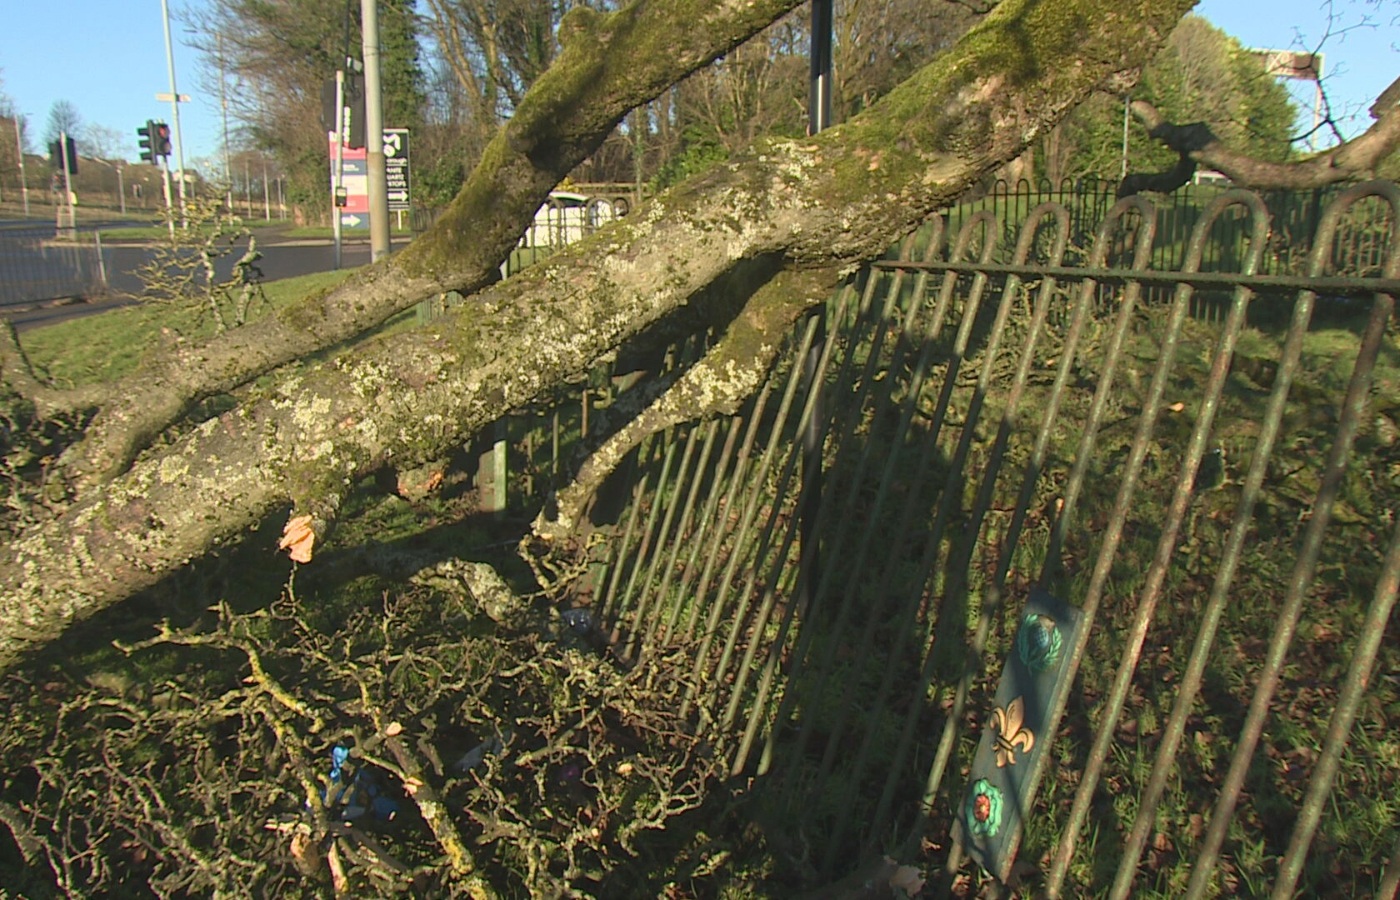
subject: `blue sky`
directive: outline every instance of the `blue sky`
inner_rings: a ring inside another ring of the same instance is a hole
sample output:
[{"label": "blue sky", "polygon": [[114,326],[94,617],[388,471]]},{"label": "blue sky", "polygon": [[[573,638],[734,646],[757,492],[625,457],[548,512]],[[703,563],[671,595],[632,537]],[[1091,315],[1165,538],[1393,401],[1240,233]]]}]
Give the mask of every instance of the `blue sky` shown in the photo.
[{"label": "blue sky", "polygon": [[[29,121],[32,146],[39,146],[52,103],[63,98],[75,104],[84,121],[108,127],[125,136],[127,157],[136,158],[136,128],[149,119],[171,120],[170,104],[156,101],[155,93],[169,91],[160,0],[0,0],[0,77],[4,89]],[[1387,0],[1378,8],[1362,0],[1335,0],[1342,25],[1354,25],[1369,11],[1375,27],[1356,28],[1326,42],[1328,89],[1337,108],[1360,114],[1346,124],[1348,135],[1364,129],[1369,120],[1364,111],[1374,97],[1400,73],[1400,20],[1400,3]],[[1323,0],[1203,0],[1196,10],[1250,47],[1311,48],[1328,32],[1327,5]],[[171,0],[178,89],[194,98],[180,109],[186,162],[220,157],[222,132],[217,95],[201,94],[197,52],[188,47],[178,12],[201,3]],[[1308,85],[1297,85],[1299,95],[1310,95]]]}]

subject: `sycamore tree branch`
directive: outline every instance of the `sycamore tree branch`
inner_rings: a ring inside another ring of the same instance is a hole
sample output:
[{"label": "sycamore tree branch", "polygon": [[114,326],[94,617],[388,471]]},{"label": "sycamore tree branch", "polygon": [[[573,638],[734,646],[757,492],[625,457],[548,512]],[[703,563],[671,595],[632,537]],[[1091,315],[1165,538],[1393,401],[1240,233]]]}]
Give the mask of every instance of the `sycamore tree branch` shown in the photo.
[{"label": "sycamore tree branch", "polygon": [[563,49],[557,61],[537,80],[505,126],[498,130],[466,184],[433,227],[402,252],[362,270],[336,288],[309,297],[258,322],[159,354],[111,389],[82,449],[71,462],[78,480],[87,488],[121,471],[162,432],[203,398],[232,390],[286,363],[357,337],[418,302],[445,291],[472,292],[497,279],[500,262],[510,253],[555,184],[598,148],[628,112],[729,51],[798,5],[802,0],[635,0],[616,12],[603,16],[579,5],[566,17]]},{"label": "sycamore tree branch", "polygon": [[784,271],[753,293],[739,316],[731,322],[719,341],[646,409],[619,429],[588,457],[571,483],[557,493],[552,510],[539,514],[532,528],[536,537],[557,541],[573,534],[589,502],[603,482],[645,437],[678,424],[716,415],[732,415],[761,386],[795,320],[803,311],[824,301],[839,282],[841,276],[832,270]]},{"label": "sycamore tree branch", "polygon": [[[1296,161],[1276,163],[1260,160],[1225,146],[1205,123],[1176,124],[1167,121],[1153,105],[1143,100],[1131,103],[1132,112],[1147,128],[1149,135],[1181,154],[1178,164],[1169,172],[1152,175],[1129,175],[1119,187],[1120,196],[1143,190],[1171,191],[1187,182],[1198,164],[1219,171],[1238,183],[1261,189],[1305,189],[1374,177],[1378,166],[1400,146],[1400,107],[1392,97],[1389,103],[1378,102],[1372,111],[1377,120],[1364,133],[1331,149]],[[1397,81],[1387,92],[1396,95]]]},{"label": "sycamore tree branch", "polygon": [[784,268],[853,271],[1045,132],[1108,77],[1126,71],[1162,42],[1194,0],[1004,0],[997,10],[940,57],[850,122],[810,138],[765,140],[743,156],[684,182],[637,212],[517,276],[490,287],[440,320],[367,342],[331,360],[285,374],[237,407],[140,459],[101,490],[86,493],[56,520],[37,524],[0,550],[0,669],[13,664],[24,650],[51,640],[66,626],[126,598],[222,542],[237,539],[279,509],[330,509],[358,478],[383,465],[434,459],[504,414],[580,377],[626,342],[681,309],[738,266],[779,263]]}]

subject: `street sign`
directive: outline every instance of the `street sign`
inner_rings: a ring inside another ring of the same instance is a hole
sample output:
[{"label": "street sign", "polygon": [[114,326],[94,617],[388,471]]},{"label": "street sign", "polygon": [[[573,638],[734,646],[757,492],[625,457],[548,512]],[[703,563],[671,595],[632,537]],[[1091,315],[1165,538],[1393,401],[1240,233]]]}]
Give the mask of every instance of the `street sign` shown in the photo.
[{"label": "street sign", "polygon": [[408,129],[397,129],[385,128],[383,134],[383,146],[385,158],[388,207],[391,212],[406,211],[410,208],[410,137]]},{"label": "street sign", "polygon": [[[340,182],[345,194],[345,203],[340,209],[342,226],[347,228],[368,227],[369,215],[367,149],[344,147],[342,153]],[[388,209],[392,212],[408,211],[410,207],[409,131],[405,129],[387,129],[383,131]],[[331,183],[335,187],[336,135],[328,132],[328,141]]]}]

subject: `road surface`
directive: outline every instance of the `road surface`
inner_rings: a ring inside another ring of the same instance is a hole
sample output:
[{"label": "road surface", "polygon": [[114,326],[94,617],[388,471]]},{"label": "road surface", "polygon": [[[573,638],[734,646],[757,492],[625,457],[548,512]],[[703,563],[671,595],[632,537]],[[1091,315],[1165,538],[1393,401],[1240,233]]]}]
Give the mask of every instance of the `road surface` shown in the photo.
[{"label": "road surface", "polygon": [[[41,300],[5,303],[0,290],[0,314],[20,331],[128,304],[142,291],[142,283],[135,273],[152,258],[151,242],[103,242],[107,284],[107,294],[73,298],[45,297]],[[262,257],[256,264],[266,282],[334,269],[334,248],[331,239],[298,239],[285,237],[282,229],[271,227],[254,231]],[[12,222],[0,222],[0,279],[42,282],[51,277],[58,284],[70,276],[76,263],[62,254],[50,255],[41,253],[31,240],[20,240],[21,230]],[[342,268],[355,268],[371,261],[368,236],[348,238],[342,244]],[[226,279],[239,253],[233,253],[220,260],[215,270],[219,278]],[[408,237],[394,240],[394,247],[404,246]],[[132,223],[102,223],[108,228]],[[31,220],[23,225],[42,225]],[[91,230],[85,223],[79,228]]]}]

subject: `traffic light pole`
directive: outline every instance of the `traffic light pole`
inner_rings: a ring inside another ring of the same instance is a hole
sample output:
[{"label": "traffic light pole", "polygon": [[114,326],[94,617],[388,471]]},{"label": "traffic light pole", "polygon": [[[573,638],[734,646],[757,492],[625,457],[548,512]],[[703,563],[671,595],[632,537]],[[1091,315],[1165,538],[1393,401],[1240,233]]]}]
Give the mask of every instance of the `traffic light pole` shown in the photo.
[{"label": "traffic light pole", "polygon": [[[186,210],[186,184],[179,112],[180,97],[176,85],[176,78],[173,54],[168,6],[168,0],[162,0],[162,9],[170,86],[172,111],[172,124],[179,182],[182,228],[188,225]],[[167,166],[167,182],[169,177]]]},{"label": "traffic light pole", "polygon": [[65,206],[67,211],[66,222],[66,227],[71,232],[75,224],[75,215],[73,203],[73,195],[70,171],[72,167],[68,146],[68,136],[66,131],[60,130],[59,139],[61,166],[63,172],[65,192]]},{"label": "traffic light pole", "polygon": [[159,156],[162,175],[163,190],[167,213],[166,217],[169,231],[172,241],[175,237],[175,215],[174,211],[170,172],[168,164],[168,157]]}]

